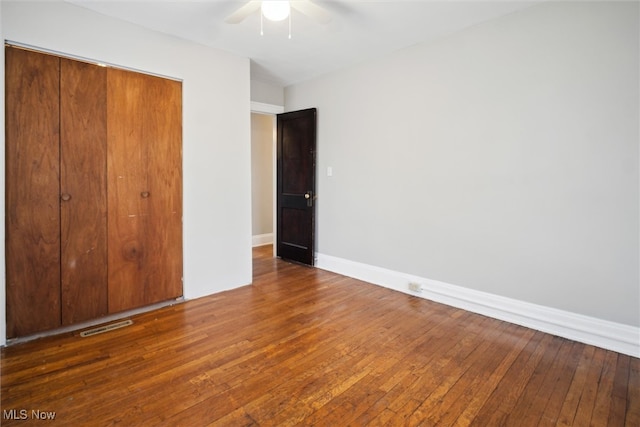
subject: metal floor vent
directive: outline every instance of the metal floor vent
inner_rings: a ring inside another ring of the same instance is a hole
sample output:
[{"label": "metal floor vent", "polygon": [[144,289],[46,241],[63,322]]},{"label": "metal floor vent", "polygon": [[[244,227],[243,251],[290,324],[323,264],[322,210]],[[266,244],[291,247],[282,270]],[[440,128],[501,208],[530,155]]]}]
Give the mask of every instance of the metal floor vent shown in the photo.
[{"label": "metal floor vent", "polygon": [[81,332],[80,335],[82,337],[87,337],[117,329],[125,327],[133,324],[132,320],[126,320],[118,322],[107,325],[101,326]]}]

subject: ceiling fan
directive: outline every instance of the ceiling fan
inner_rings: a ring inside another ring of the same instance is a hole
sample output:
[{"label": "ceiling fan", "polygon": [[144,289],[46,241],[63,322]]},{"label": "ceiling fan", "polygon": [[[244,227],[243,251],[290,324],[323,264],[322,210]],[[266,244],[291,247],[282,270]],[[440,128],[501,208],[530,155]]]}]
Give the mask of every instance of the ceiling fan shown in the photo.
[{"label": "ceiling fan", "polygon": [[273,21],[280,21],[290,17],[290,9],[292,8],[322,24],[327,24],[331,19],[330,14],[323,8],[314,3],[310,0],[293,0],[289,1],[277,0],[252,0],[247,2],[226,18],[224,21],[230,24],[236,24],[241,22],[250,15],[260,9],[263,16],[267,19]]}]

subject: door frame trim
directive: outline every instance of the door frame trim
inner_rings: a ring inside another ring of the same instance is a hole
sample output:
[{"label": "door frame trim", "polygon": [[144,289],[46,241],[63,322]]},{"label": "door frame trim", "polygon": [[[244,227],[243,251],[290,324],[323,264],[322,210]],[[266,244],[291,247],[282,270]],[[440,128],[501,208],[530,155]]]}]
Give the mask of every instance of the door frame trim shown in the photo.
[{"label": "door frame trim", "polygon": [[284,112],[284,106],[277,105],[273,104],[261,103],[259,102],[251,101],[251,112],[257,113],[268,114],[279,114]]},{"label": "door frame trim", "polygon": [[277,171],[277,124],[276,115],[279,114],[284,113],[285,109],[284,106],[251,101],[250,106],[251,113],[263,114],[272,116],[273,135],[272,142],[272,211],[273,224],[272,227],[273,231],[272,234],[274,237],[272,246],[274,257],[277,252],[277,242],[275,238],[277,235]]}]

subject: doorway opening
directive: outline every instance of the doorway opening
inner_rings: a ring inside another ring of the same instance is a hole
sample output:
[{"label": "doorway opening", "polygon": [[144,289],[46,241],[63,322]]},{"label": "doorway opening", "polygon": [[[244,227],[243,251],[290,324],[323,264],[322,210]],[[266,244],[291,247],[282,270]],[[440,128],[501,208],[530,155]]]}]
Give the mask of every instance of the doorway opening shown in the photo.
[{"label": "doorway opening", "polygon": [[275,238],[277,234],[276,211],[276,133],[277,129],[276,114],[284,112],[284,107],[275,105],[251,102],[251,167],[252,179],[252,244],[253,248],[271,245],[271,252],[274,257],[276,252]]}]

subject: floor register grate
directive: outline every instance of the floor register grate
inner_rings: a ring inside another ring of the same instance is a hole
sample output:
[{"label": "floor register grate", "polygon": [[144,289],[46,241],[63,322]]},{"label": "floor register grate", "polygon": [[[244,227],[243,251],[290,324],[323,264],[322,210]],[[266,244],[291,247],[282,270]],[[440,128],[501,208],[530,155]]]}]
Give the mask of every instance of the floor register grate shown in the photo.
[{"label": "floor register grate", "polygon": [[128,326],[133,324],[132,320],[126,320],[107,325],[101,326],[81,332],[80,335],[82,337],[86,337],[91,336],[110,331]]}]

